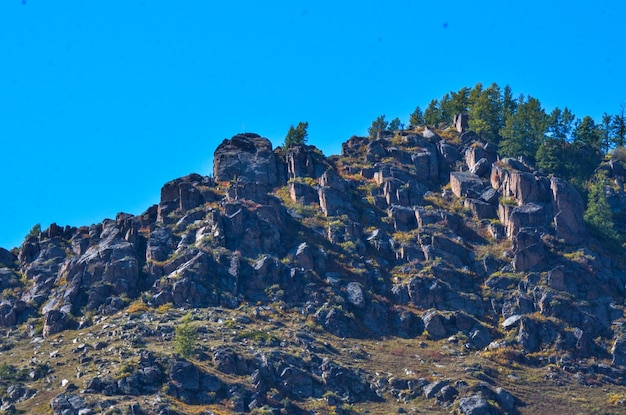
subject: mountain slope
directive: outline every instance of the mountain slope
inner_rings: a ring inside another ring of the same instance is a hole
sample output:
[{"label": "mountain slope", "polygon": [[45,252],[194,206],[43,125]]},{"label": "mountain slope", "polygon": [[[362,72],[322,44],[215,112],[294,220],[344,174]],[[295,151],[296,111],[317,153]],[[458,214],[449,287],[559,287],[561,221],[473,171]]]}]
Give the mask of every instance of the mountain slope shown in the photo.
[{"label": "mountain slope", "polygon": [[[52,226],[40,234],[27,237],[19,251],[0,250],[2,293],[0,323],[6,334],[2,340],[3,408],[37,413],[271,413],[389,413],[398,411],[482,413],[536,413],[566,407],[581,413],[619,412],[625,400],[626,338],[623,331],[625,273],[621,257],[591,238],[583,220],[584,204],[578,192],[564,180],[546,176],[515,159],[499,159],[497,148],[470,131],[421,129],[380,133],[376,140],[354,136],[342,145],[342,155],[326,157],[312,145],[273,149],[269,140],[248,132],[224,141],[215,151],[213,177],[192,174],[163,185],[160,203],[138,216],[119,213],[116,219],[81,228]],[[184,357],[175,353],[184,335],[179,328],[188,327],[194,354]]]}]

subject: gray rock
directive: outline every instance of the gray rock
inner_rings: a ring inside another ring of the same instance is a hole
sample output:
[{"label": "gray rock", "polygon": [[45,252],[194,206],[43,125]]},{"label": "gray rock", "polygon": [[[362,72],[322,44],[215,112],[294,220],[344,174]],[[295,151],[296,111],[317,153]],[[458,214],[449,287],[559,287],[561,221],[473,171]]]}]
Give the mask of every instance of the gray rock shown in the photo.
[{"label": "gray rock", "polygon": [[516,400],[514,396],[509,392],[505,389],[498,387],[495,391],[496,395],[496,399],[498,403],[503,410],[507,412],[511,412],[515,409],[516,405]]},{"label": "gray rock", "polygon": [[468,415],[497,415],[497,410],[488,403],[487,399],[480,395],[473,395],[471,396],[460,399],[459,404],[459,410],[461,414]]},{"label": "gray rock", "polygon": [[483,184],[479,176],[475,174],[467,172],[450,172],[450,183],[452,192],[458,197],[473,197],[480,194],[483,188]]},{"label": "gray rock", "polygon": [[405,207],[397,205],[394,205],[389,208],[388,212],[388,216],[393,220],[394,227],[396,231],[408,231],[416,228],[417,224],[415,213],[413,209],[408,207]]},{"label": "gray rock", "polygon": [[366,156],[367,161],[374,161],[379,160],[387,156],[387,152],[386,147],[388,146],[388,142],[385,139],[379,138],[370,142],[367,147]]},{"label": "gray rock", "polygon": [[534,321],[528,318],[522,318],[519,322],[520,325],[517,340],[526,352],[533,352],[537,351],[540,343],[538,337],[538,331],[536,325]]},{"label": "gray rock", "polygon": [[523,228],[537,228],[546,227],[549,223],[549,212],[545,205],[534,203],[530,203],[525,205],[514,207],[506,213],[507,208],[511,206],[500,205],[500,209],[498,215],[502,223],[505,227],[509,237],[513,237]]},{"label": "gray rock", "polygon": [[439,393],[438,399],[442,402],[452,402],[458,396],[459,392],[456,388],[450,385],[447,385],[442,388]]},{"label": "gray rock", "polygon": [[424,386],[423,390],[424,392],[424,396],[428,399],[434,398],[442,389],[450,384],[450,380],[442,380],[440,381],[436,381]]},{"label": "gray rock", "polygon": [[469,339],[469,343],[474,347],[478,349],[482,349],[491,343],[492,338],[489,332],[485,327],[479,327],[474,329],[470,332]]},{"label": "gray rock", "polygon": [[314,179],[317,179],[323,175],[329,167],[329,164],[321,152],[313,146],[302,145],[293,147],[287,150],[285,158],[287,165],[288,175],[288,179],[292,179],[298,177],[310,177]]},{"label": "gray rock", "polygon": [[468,129],[469,127],[469,114],[465,113],[459,113],[454,116],[453,124],[458,132],[461,133]]},{"label": "gray rock", "polygon": [[471,167],[470,172],[471,173],[481,177],[486,176],[489,172],[490,174],[491,163],[485,158],[481,158],[481,159],[477,161],[475,165]]},{"label": "gray rock", "polygon": [[441,140],[438,144],[439,153],[440,153],[443,159],[448,166],[453,167],[460,159],[461,161],[461,156],[458,150],[455,146],[448,144]]},{"label": "gray rock", "polygon": [[362,288],[360,284],[356,282],[350,282],[346,287],[347,301],[351,304],[357,308],[361,309],[365,308],[365,296]]},{"label": "gray rock", "polygon": [[474,216],[478,219],[490,219],[496,217],[496,211],[493,205],[483,201],[476,199],[466,198],[463,202],[465,208],[469,208]]},{"label": "gray rock", "polygon": [[613,345],[611,349],[612,360],[612,364],[620,366],[626,366],[626,336],[620,335],[615,338]]},{"label": "gray rock", "polygon": [[296,181],[292,181],[288,183],[288,188],[290,196],[293,201],[303,205],[308,205],[319,202],[318,189],[307,184]]},{"label": "gray rock", "polygon": [[435,310],[430,310],[426,312],[422,318],[424,324],[424,328],[429,334],[433,339],[440,339],[446,337],[447,331],[445,325],[445,321],[443,317]]},{"label": "gray rock", "polygon": [[549,286],[553,289],[563,291],[567,289],[565,277],[564,266],[559,265],[548,272],[548,276],[547,281]]},{"label": "gray rock", "polygon": [[310,373],[294,366],[288,366],[280,374],[281,389],[289,395],[297,399],[305,399],[311,397],[313,394],[313,380]]},{"label": "gray rock", "polygon": [[333,392],[337,395],[342,396],[349,403],[361,402],[377,398],[375,390],[366,380],[363,375],[355,371],[337,364],[329,359],[324,359],[320,367],[322,373],[321,378],[326,389]]},{"label": "gray rock", "polygon": [[60,332],[71,326],[73,322],[69,315],[65,312],[57,310],[50,310],[45,316],[44,322],[43,333],[44,338]]},{"label": "gray rock", "polygon": [[197,367],[190,362],[183,360],[176,360],[171,363],[169,371],[169,377],[171,381],[175,383],[178,388],[188,391],[198,391],[200,386],[200,374]]},{"label": "gray rock", "polygon": [[500,195],[496,190],[492,188],[489,188],[484,191],[480,194],[480,199],[490,204],[497,204],[498,201],[500,197]]},{"label": "gray rock", "polygon": [[84,400],[80,397],[76,395],[72,394],[60,394],[54,397],[50,403],[50,405],[54,415],[78,415],[89,414],[84,410],[88,410],[87,406]]},{"label": "gray rock", "polygon": [[518,325],[520,320],[522,316],[518,314],[514,314],[516,315],[512,315],[504,320],[501,325],[505,329],[509,329],[514,327]]},{"label": "gray rock", "polygon": [[357,220],[358,216],[354,207],[346,193],[331,187],[318,187],[318,193],[319,201],[321,209],[325,216],[337,216],[346,215],[353,220]]},{"label": "gray rock", "polygon": [[214,155],[214,176],[216,181],[221,182],[228,182],[234,179],[244,178],[244,182],[257,183],[261,185],[275,184],[277,178],[276,164],[271,142],[267,139],[253,133],[246,133],[237,135],[228,140],[224,140],[216,149]]},{"label": "gray rock", "polygon": [[586,231],[584,220],[584,203],[579,193],[567,182],[557,177],[553,177],[550,182],[550,186],[552,193],[552,209],[554,213],[554,224],[556,231],[557,237],[561,239],[568,244],[576,244],[580,243],[584,240]]},{"label": "gray rock", "polygon": [[3,248],[0,248],[0,267],[5,266],[10,268],[14,266],[14,262],[17,261],[18,258],[9,251]]}]

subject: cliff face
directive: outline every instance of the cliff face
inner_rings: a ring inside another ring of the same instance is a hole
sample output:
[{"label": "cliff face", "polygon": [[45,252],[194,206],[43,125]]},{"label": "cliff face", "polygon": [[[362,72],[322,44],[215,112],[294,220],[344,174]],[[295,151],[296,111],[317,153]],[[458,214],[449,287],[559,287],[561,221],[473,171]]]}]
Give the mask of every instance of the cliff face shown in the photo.
[{"label": "cliff face", "polygon": [[[544,352],[533,364],[546,365],[564,353],[576,359],[611,358],[613,366],[606,366],[614,378],[625,375],[619,365],[626,363],[626,337],[621,329],[626,273],[591,242],[582,219],[584,207],[580,195],[565,180],[543,176],[517,160],[497,158],[497,150],[469,131],[446,141],[429,129],[419,132],[401,132],[374,140],[354,136],[343,145],[341,156],[326,157],[312,145],[274,150],[269,140],[248,132],[226,140],[215,150],[213,178],[194,174],[164,184],[160,202],[139,216],[124,214],[90,227],[73,228],[54,225],[38,236],[28,237],[17,252],[0,251],[0,282],[2,286],[0,325],[11,334],[26,326],[26,335],[44,341],[101,323],[103,316],[115,316],[139,308],[147,315],[166,308],[195,309],[211,333],[211,310],[240,310],[256,305],[255,316],[240,315],[242,324],[272,308],[294,314],[336,338],[379,339],[386,337],[435,341],[452,337],[460,339],[467,351],[515,351],[523,355]],[[293,338],[308,348],[309,357],[296,359],[287,352],[270,356],[267,351],[246,359],[238,349],[213,348],[202,353],[217,375],[183,359],[158,357],[143,349],[138,367],[119,380],[86,375],[89,393],[132,396],[149,394],[166,384],[169,396],[196,406],[228,401],[235,411],[249,411],[287,398],[302,401],[331,393],[344,403],[386,400],[389,389],[376,383],[375,375],[342,366],[323,350],[309,348],[316,340],[303,330]],[[492,385],[476,396],[478,389],[409,379],[405,389],[458,406],[467,413],[482,405],[490,411],[487,394],[505,411],[513,411],[518,400]],[[80,409],[91,410],[87,398],[76,408],[66,395],[58,395],[52,405],[54,413],[79,413]],[[252,383],[230,384],[220,373],[252,377]]]}]

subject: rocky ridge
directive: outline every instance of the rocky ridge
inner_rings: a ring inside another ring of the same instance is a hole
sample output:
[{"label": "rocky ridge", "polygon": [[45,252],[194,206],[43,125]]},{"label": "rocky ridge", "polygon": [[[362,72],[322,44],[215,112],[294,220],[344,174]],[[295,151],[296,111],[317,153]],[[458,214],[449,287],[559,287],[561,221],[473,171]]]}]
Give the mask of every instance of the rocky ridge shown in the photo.
[{"label": "rocky ridge", "polygon": [[[19,250],[0,250],[0,325],[6,334],[2,347],[14,354],[19,337],[38,345],[25,370],[33,374],[13,378],[1,400],[6,411],[45,395],[27,383],[54,376],[56,356],[46,348],[76,340],[71,353],[81,367],[88,367],[106,347],[119,358],[113,363],[100,362],[96,371],[85,369],[48,402],[54,414],[99,413],[97,403],[110,396],[110,412],[131,397],[145,397],[127,404],[129,413],[185,414],[176,405],[203,407],[207,414],[222,407],[234,412],[327,413],[324,408],[311,408],[311,402],[322,398],[335,413],[357,413],[363,405],[394,401],[405,404],[422,399],[440,409],[472,414],[523,412],[524,399],[499,386],[496,375],[469,363],[463,369],[478,381],[420,375],[412,370],[390,376],[367,370],[371,352],[353,345],[392,338],[419,354],[421,349],[444,343],[452,359],[474,353],[543,368],[556,365],[571,374],[601,374],[603,383],[625,387],[626,337],[623,327],[625,274],[622,262],[601,248],[585,230],[583,200],[572,186],[557,177],[550,177],[515,159],[499,159],[496,148],[468,130],[460,134],[423,129],[383,133],[376,139],[353,137],[343,144],[341,156],[326,157],[312,145],[273,149],[271,141],[253,133],[239,134],[217,146],[212,177],[192,174],[163,185],[160,202],[137,216],[122,213],[99,224],[77,228],[52,225],[40,234],[27,237]],[[187,310],[191,310],[200,337],[197,358],[189,360],[166,351],[174,338],[173,322]],[[609,173],[619,179],[623,168],[608,166]],[[345,356],[360,364],[346,364]]]}]

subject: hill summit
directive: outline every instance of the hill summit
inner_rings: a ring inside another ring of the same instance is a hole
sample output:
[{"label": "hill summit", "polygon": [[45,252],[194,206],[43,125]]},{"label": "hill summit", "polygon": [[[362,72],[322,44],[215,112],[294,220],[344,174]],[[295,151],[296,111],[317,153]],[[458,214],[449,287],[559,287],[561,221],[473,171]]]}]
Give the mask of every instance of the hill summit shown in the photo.
[{"label": "hill summit", "polygon": [[[19,250],[0,250],[1,399],[4,412],[71,414],[217,414],[221,413],[292,414],[429,413],[454,412],[472,414],[567,412],[578,413],[618,413],[626,402],[626,334],[624,328],[625,273],[622,252],[593,238],[584,219],[585,205],[578,191],[564,179],[543,173],[521,159],[500,157],[497,146],[468,130],[459,117],[459,130],[419,128],[377,132],[376,138],[352,137],[342,145],[342,155],[327,157],[315,147],[303,143],[275,150],[268,138],[244,132],[222,142],[215,151],[213,176],[191,174],[164,184],[159,203],[137,216],[121,213],[98,224],[76,228],[53,225],[26,238]],[[623,182],[623,165],[607,164],[602,167],[610,179]],[[611,200],[623,200],[623,187],[605,189]]]}]

